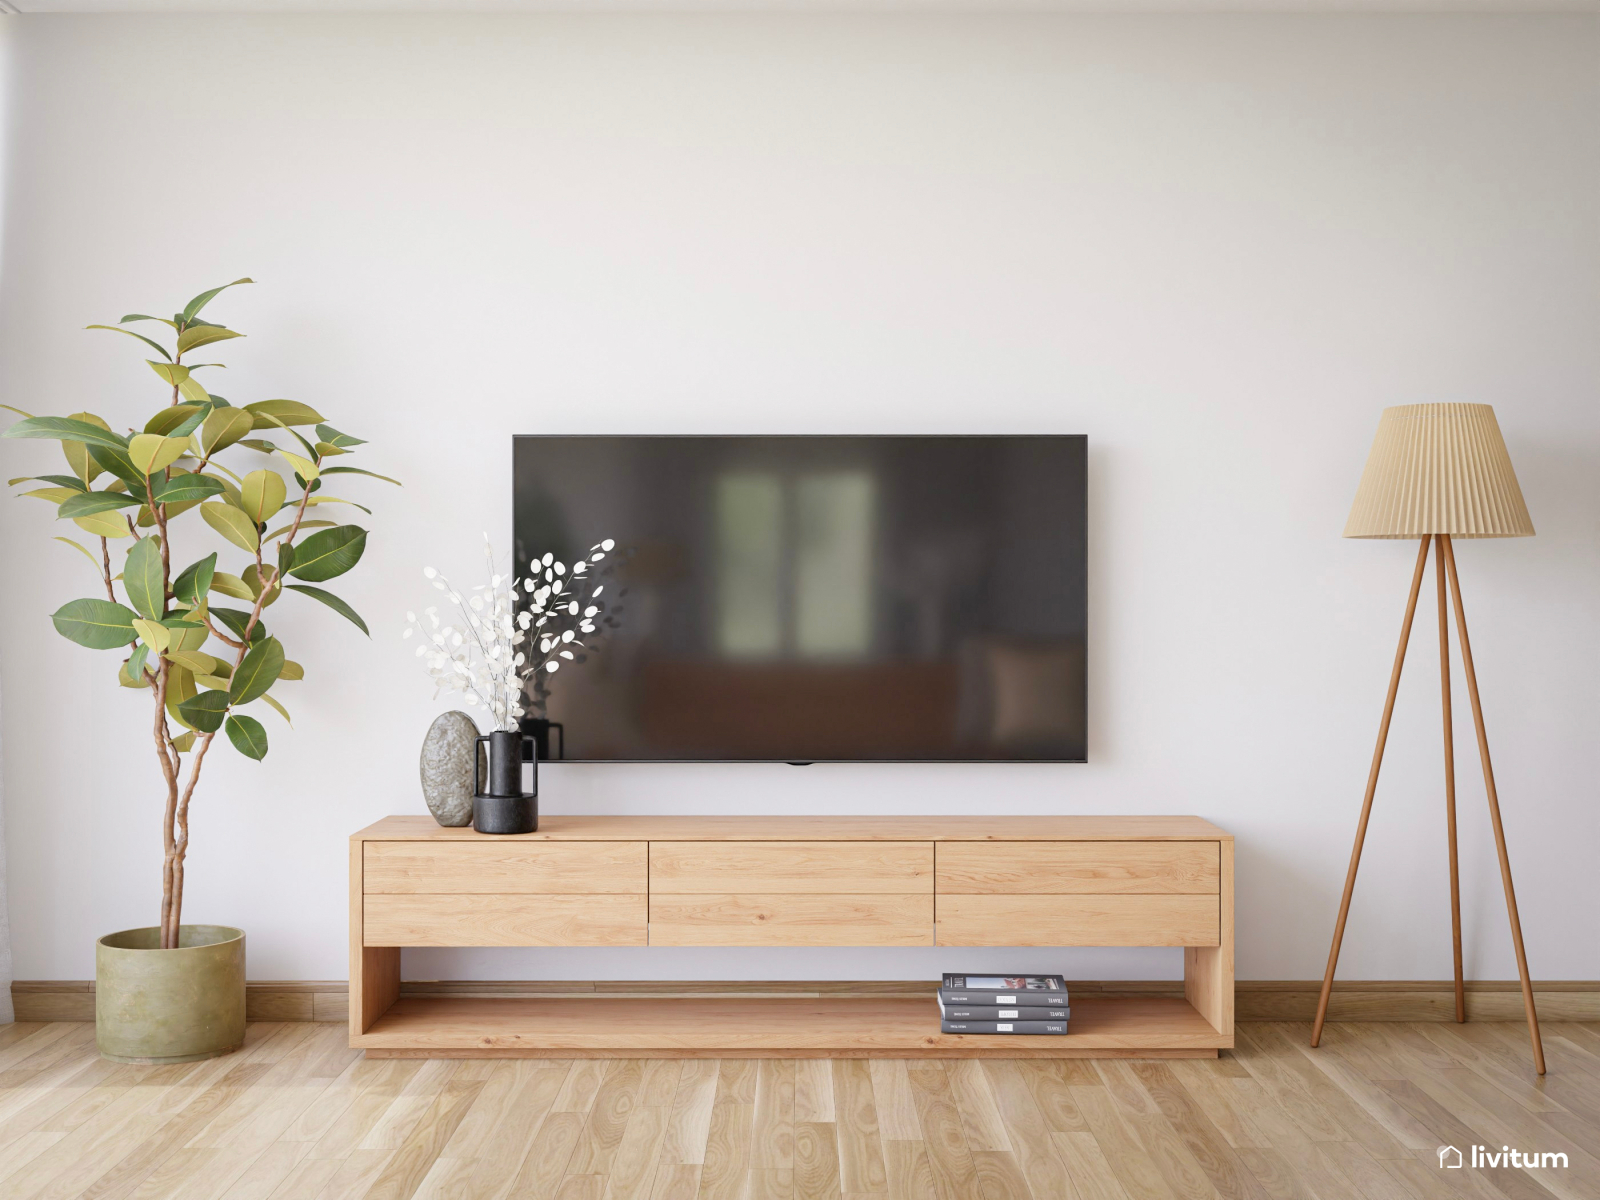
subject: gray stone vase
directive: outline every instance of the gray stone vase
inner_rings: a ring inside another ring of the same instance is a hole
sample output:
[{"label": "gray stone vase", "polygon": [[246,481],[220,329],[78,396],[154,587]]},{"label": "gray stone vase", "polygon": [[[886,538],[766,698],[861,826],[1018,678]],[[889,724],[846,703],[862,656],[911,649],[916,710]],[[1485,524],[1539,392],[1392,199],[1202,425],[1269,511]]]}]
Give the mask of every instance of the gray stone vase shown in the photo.
[{"label": "gray stone vase", "polygon": [[472,718],[464,712],[452,711],[441,715],[432,723],[422,745],[420,757],[420,777],[423,794],[430,812],[441,826],[458,827],[470,825],[473,819],[474,761],[479,730]]}]

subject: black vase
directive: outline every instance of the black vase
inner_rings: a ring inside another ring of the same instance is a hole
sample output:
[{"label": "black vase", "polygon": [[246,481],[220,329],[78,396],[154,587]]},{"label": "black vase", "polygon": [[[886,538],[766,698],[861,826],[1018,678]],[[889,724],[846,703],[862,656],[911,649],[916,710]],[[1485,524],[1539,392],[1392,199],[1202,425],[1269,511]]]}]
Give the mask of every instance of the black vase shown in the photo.
[{"label": "black vase", "polygon": [[477,832],[485,834],[520,834],[536,831],[538,823],[537,802],[537,756],[533,761],[533,791],[524,793],[521,786],[524,734],[502,730],[477,738],[478,743],[488,742],[488,780],[486,789],[478,773],[476,762],[474,774],[473,825]]}]

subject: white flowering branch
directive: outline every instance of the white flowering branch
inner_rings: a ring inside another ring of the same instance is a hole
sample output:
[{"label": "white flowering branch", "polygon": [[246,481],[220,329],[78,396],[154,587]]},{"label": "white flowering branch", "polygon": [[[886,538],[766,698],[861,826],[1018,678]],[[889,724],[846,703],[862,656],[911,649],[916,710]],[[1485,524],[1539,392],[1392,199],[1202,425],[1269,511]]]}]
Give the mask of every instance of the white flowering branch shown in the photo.
[{"label": "white flowering branch", "polygon": [[[531,560],[529,577],[519,581],[496,572],[493,551],[485,534],[490,580],[463,597],[431,566],[423,574],[457,607],[462,623],[444,624],[435,605],[424,610],[425,622],[409,611],[404,638],[421,635],[416,657],[423,658],[438,690],[463,694],[468,707],[486,709],[498,730],[517,730],[525,713],[524,698],[530,695],[541,709],[548,689],[543,679],[556,673],[564,660],[573,662],[585,644],[580,635],[594,634],[602,606],[594,602],[604,587],[586,588],[588,574],[615,546],[611,538],[599,543],[569,568],[549,553]],[[536,640],[538,653],[529,653]]]}]

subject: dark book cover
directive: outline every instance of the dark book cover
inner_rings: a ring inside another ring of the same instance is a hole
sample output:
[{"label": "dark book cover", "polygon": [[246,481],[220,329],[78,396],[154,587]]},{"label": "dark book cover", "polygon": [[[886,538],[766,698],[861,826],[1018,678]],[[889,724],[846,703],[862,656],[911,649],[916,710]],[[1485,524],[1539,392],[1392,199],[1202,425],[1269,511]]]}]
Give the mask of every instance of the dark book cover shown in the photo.
[{"label": "dark book cover", "polygon": [[1070,1008],[1066,1006],[1052,1007],[1025,1005],[953,1005],[940,1001],[941,1019],[987,1021],[1012,1019],[1019,1020],[1045,1020],[1064,1021],[1070,1019]]},{"label": "dark book cover", "polygon": [[966,1021],[944,1020],[941,1024],[941,1032],[947,1034],[1065,1035],[1068,1031],[1068,1023],[1064,1021]]},{"label": "dark book cover", "polygon": [[1011,1001],[1033,1005],[1065,1005],[1068,1000],[1066,984],[1061,975],[1001,975],[945,974],[938,992],[939,997],[947,1004],[993,1005],[998,1002]]}]

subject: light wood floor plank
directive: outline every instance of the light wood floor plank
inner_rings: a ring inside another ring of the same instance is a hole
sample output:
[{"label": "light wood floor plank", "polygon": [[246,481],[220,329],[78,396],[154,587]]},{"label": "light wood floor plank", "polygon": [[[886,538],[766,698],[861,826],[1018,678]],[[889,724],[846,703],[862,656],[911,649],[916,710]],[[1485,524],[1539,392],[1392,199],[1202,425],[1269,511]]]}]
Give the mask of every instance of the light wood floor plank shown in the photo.
[{"label": "light wood floor plank", "polygon": [[906,1070],[906,1059],[873,1059],[868,1062],[873,1085],[874,1102],[879,1121],[880,1137],[885,1141],[896,1140],[919,1141],[922,1136]]},{"label": "light wood floor plank", "polygon": [[690,1060],[682,1062],[661,1150],[662,1163],[696,1165],[703,1164],[720,1067],[718,1060]]},{"label": "light wood floor plank", "polygon": [[758,1062],[756,1092],[753,1107],[751,1169],[790,1170],[793,1165],[794,1141],[795,1078],[796,1064],[793,1060],[763,1059]]},{"label": "light wood floor plank", "polygon": [[864,1059],[833,1060],[833,1073],[836,1137],[842,1190],[852,1195],[864,1195],[884,1192],[887,1184],[870,1070]]},{"label": "light wood floor plank", "polygon": [[840,1200],[842,1194],[835,1127],[831,1124],[806,1122],[797,1122],[795,1129],[794,1168],[792,1174],[794,1200]]},{"label": "light wood floor plank", "polygon": [[567,1174],[607,1175],[630,1118],[636,1106],[643,1079],[643,1063],[637,1059],[613,1059],[590,1108],[584,1134],[579,1140],[567,1165]]},{"label": "light wood floor plank", "polygon": [[[1035,1063],[1010,1060],[993,1060],[977,1064],[983,1079],[993,1087],[990,1096],[1000,1128],[1009,1132],[1007,1140],[1023,1177],[1034,1198],[1061,1196],[1076,1199],[1077,1190],[1051,1138],[1051,1130],[1028,1085],[1028,1076]],[[979,1154],[986,1152],[972,1142],[970,1121],[967,1126],[975,1164]]]},{"label": "light wood floor plank", "polygon": [[584,1113],[551,1110],[541,1124],[506,1195],[509,1200],[546,1200],[555,1193],[565,1173],[565,1167],[584,1128]]},{"label": "light wood floor plank", "polygon": [[[1307,1024],[1242,1022],[1236,1051],[1208,1060],[365,1060],[349,1050],[343,1027],[286,1022],[252,1024],[241,1052],[202,1063],[144,1068],[99,1060],[88,1023],[38,1024],[0,1029],[0,1191],[2,1200],[583,1200],[1593,1200],[1600,1196],[1600,1024],[1548,1022],[1544,1031],[1550,1075],[1532,1075],[1523,1027],[1513,1023],[1333,1023],[1313,1050]],[[1439,1171],[1434,1148],[1446,1144],[1568,1153],[1569,1168]]]},{"label": "light wood floor plank", "polygon": [[908,1065],[907,1072],[935,1184],[944,1200],[963,1200],[978,1193],[975,1169],[959,1112],[950,1091],[948,1076],[941,1063],[920,1060]]}]

